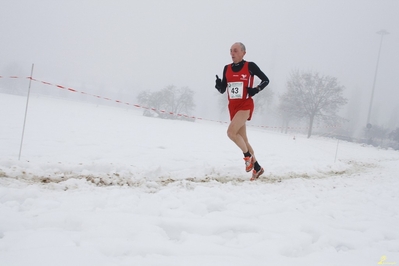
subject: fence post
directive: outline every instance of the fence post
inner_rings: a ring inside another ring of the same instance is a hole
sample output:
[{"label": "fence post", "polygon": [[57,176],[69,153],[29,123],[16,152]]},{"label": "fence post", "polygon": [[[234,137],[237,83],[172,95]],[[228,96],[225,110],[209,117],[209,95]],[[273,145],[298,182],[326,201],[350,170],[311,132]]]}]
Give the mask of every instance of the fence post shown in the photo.
[{"label": "fence post", "polygon": [[26,103],[25,114],[24,118],[22,134],[21,139],[19,154],[18,160],[20,160],[21,156],[22,149],[24,136],[26,121],[28,109],[29,100],[30,96],[31,83],[33,74],[34,64],[32,64],[31,73],[29,79],[29,83],[27,99]]},{"label": "fence post", "polygon": [[336,162],[338,152],[338,148],[340,140],[338,138],[337,143],[335,156],[334,163]]}]

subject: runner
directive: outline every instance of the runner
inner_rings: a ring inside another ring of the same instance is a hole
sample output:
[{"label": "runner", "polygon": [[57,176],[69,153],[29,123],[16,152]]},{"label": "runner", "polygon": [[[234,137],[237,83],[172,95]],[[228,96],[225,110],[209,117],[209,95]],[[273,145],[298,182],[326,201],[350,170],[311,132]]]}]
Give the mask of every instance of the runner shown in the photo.
[{"label": "runner", "polygon": [[[229,102],[228,107],[231,121],[228,128],[227,133],[228,137],[241,149],[244,155],[245,167],[247,172],[253,170],[251,180],[254,180],[264,173],[264,169],[259,164],[255,156],[254,151],[248,140],[246,129],[246,121],[251,120],[254,108],[253,96],[265,88],[270,83],[267,77],[254,62],[248,62],[243,59],[247,51],[243,43],[238,42],[231,45],[230,54],[234,63],[225,66],[223,72],[223,77],[221,80],[216,74],[216,83],[215,87],[222,95],[227,89]],[[255,75],[261,80],[261,83],[253,88],[253,81]]]}]

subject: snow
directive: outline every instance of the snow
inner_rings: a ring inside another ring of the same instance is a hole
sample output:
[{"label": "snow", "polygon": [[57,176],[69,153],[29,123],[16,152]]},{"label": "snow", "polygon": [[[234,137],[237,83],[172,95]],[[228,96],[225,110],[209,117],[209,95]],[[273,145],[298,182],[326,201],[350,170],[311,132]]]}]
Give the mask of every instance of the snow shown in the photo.
[{"label": "snow", "polygon": [[380,263],[399,263],[399,201],[398,190],[399,152],[314,136],[309,139],[301,135],[283,134],[248,125],[248,135],[266,175],[254,182],[249,181],[250,174],[245,172],[241,152],[226,136],[227,124],[203,120],[192,122],[165,120],[141,116],[142,110],[131,107],[98,105],[34,95],[30,98],[22,156],[18,159],[26,101],[25,97],[0,94],[0,265],[233,265],[376,265]]}]

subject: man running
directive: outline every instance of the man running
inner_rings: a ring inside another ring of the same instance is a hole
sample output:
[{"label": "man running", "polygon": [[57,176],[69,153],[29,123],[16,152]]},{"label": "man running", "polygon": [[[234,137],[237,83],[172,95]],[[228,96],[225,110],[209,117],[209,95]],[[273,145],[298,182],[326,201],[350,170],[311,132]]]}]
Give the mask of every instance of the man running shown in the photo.
[{"label": "man running", "polygon": [[[216,74],[216,83],[215,87],[222,95],[227,89],[229,102],[228,107],[231,121],[228,128],[227,133],[228,137],[241,149],[244,155],[245,167],[247,172],[253,170],[252,174],[251,181],[256,179],[265,172],[259,164],[255,157],[253,149],[248,141],[246,130],[246,121],[251,119],[254,108],[253,96],[265,88],[270,83],[267,77],[254,62],[248,62],[243,59],[247,51],[243,43],[238,42],[231,45],[230,54],[234,63],[224,66],[222,81]],[[253,88],[253,81],[255,75],[261,80],[261,83]]]}]

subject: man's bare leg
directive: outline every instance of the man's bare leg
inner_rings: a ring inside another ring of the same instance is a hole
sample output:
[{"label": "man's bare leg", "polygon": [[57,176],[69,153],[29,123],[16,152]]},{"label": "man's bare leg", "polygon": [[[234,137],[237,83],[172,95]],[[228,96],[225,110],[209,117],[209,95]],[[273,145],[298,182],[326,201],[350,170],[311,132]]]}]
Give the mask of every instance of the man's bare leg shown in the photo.
[{"label": "man's bare leg", "polygon": [[248,140],[246,130],[246,124],[244,124],[244,126],[239,129],[238,133],[243,139],[246,145],[247,149],[251,154],[253,158],[254,163],[256,160],[254,153],[254,151]]},{"label": "man's bare leg", "polygon": [[244,110],[242,111],[238,111],[233,118],[228,128],[227,133],[228,137],[241,149],[243,153],[245,153],[249,151],[249,147],[247,145],[248,142],[246,134],[246,128],[245,124],[249,116],[250,112],[249,110]]}]

